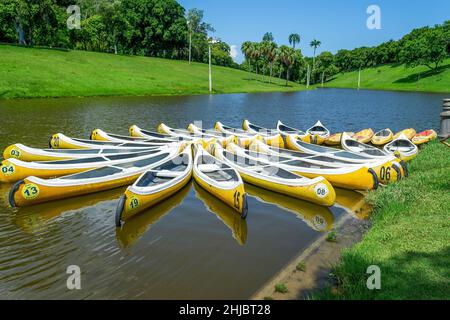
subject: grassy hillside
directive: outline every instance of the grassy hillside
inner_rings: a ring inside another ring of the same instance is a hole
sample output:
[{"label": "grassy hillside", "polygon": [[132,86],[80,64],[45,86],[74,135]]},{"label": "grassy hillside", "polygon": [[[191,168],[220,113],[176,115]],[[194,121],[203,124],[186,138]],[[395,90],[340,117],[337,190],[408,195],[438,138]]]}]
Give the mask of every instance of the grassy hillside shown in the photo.
[{"label": "grassy hillside", "polygon": [[[361,73],[361,88],[366,89],[400,90],[409,91],[441,92],[445,93],[450,92],[450,59],[447,59],[436,73],[431,73],[427,67],[421,66],[414,68],[407,68],[403,65],[388,65],[375,68],[364,69]],[[357,88],[358,75],[357,71],[337,75],[335,79],[325,84],[324,87],[347,88]]]},{"label": "grassy hillside", "polygon": [[[0,98],[58,97],[67,96],[135,95],[165,95],[188,94],[203,94],[208,93],[208,65],[197,63],[190,65],[186,61],[181,61],[133,56],[117,56],[112,54],[78,51],[61,51],[0,45]],[[305,87],[291,82],[288,87],[284,86],[284,81],[275,78],[274,83],[268,84],[268,78],[255,80],[255,75],[250,75],[243,71],[223,67],[213,66],[213,88],[215,93],[290,91],[300,90]]]}]

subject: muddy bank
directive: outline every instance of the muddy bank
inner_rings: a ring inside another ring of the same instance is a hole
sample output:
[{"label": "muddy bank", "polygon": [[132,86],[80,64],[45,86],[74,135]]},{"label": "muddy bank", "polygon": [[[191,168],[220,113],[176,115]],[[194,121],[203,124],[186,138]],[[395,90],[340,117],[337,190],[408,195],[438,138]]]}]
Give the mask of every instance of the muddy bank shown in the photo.
[{"label": "muddy bank", "polygon": [[[270,299],[281,300],[287,300],[306,299],[312,293],[323,288],[330,283],[330,276],[331,266],[339,261],[342,249],[347,248],[360,241],[365,232],[370,226],[369,220],[360,220],[356,219],[349,214],[345,214],[336,225],[335,229],[336,241],[327,241],[328,234],[323,235],[298,255],[251,297],[254,300]],[[289,292],[284,293],[275,292],[275,286],[278,284],[284,284]],[[301,270],[297,270],[298,265]]]}]

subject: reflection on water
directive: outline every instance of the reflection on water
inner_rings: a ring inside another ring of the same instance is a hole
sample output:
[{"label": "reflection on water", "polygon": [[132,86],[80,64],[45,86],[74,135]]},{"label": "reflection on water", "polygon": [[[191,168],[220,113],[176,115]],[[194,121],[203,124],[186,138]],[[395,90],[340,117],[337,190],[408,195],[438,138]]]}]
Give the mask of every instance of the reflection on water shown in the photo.
[{"label": "reflection on water", "polygon": [[367,219],[369,216],[372,210],[371,206],[365,201],[365,192],[355,191],[344,189],[339,188],[335,188],[336,194],[336,201],[335,205],[344,208],[346,212],[352,215],[358,219]]},{"label": "reflection on water", "polygon": [[241,245],[245,245],[247,238],[247,223],[237,212],[217,198],[213,196],[201,187],[196,183],[194,181],[194,187],[197,198],[201,200],[209,211],[217,215],[217,216],[232,232],[233,238]]},{"label": "reflection on water", "polygon": [[334,217],[329,208],[315,204],[276,193],[255,186],[250,184],[246,184],[245,187],[246,192],[250,195],[265,203],[273,204],[283,209],[294,213],[314,230],[322,232],[327,231],[333,228]]},{"label": "reflection on water", "polygon": [[172,211],[176,207],[180,205],[188,194],[191,188],[191,183],[189,183],[176,193],[155,206],[129,219],[123,224],[121,228],[116,228],[116,236],[119,243],[124,247],[128,247],[134,245],[147,231],[147,230],[161,218]]},{"label": "reflection on water", "polygon": [[[156,207],[127,221],[121,229],[115,229],[114,217],[118,199],[125,188],[25,208],[11,209],[8,204],[9,185],[0,185],[0,298],[25,299],[29,298],[104,299],[131,298],[140,299],[246,299],[297,254],[306,248],[324,231],[329,230],[345,213],[357,218],[366,218],[370,210],[365,206],[362,193],[336,189],[338,204],[328,209],[247,185],[249,213],[245,221],[201,188],[185,188]],[[409,127],[419,130],[438,127],[441,102],[446,95],[327,89],[295,93],[243,94],[173,97],[138,97],[0,100],[0,110],[5,114],[0,127],[0,150],[15,142],[45,148],[51,133],[62,132],[70,136],[88,138],[94,127],[126,135],[131,124],[153,130],[160,121],[174,127],[184,127],[194,120],[202,120],[204,128],[211,128],[217,120],[237,128],[245,117],[254,123],[273,128],[278,120],[305,130],[319,119],[333,132],[354,131],[369,127],[379,129],[389,127],[395,131]],[[78,264],[82,271],[82,290],[69,291],[66,287],[66,267],[71,264]],[[27,130],[19,130],[22,123],[27,123]]]},{"label": "reflection on water", "polygon": [[22,208],[15,209],[17,212],[14,218],[14,222],[24,231],[30,233],[36,233],[42,231],[47,225],[52,220],[62,216],[66,217],[77,213],[90,207],[97,205],[101,202],[106,201],[118,200],[125,190],[125,187],[122,187],[106,191],[73,198],[69,198]]}]

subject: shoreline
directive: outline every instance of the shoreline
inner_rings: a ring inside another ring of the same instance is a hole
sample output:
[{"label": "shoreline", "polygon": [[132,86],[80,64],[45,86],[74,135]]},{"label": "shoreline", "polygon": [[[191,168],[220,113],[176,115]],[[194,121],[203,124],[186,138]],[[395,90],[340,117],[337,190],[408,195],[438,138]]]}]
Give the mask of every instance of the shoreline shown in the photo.
[{"label": "shoreline", "polygon": [[[93,98],[141,98],[164,97],[178,97],[201,96],[222,95],[245,94],[259,94],[282,93],[291,93],[306,92],[316,90],[338,89],[341,90],[366,91],[381,91],[403,93],[435,94],[439,95],[444,94],[450,94],[450,91],[446,92],[432,91],[414,91],[398,89],[364,88],[338,87],[326,86],[328,87],[319,87],[313,86],[308,89],[305,88],[297,90],[277,91],[242,91],[210,93],[192,93],[188,92],[184,93],[170,93],[134,95],[125,94],[91,95],[86,95],[82,96],[78,95],[68,96],[39,96],[31,97],[27,96],[21,97],[6,98],[0,97],[0,102],[4,101],[25,100],[54,99],[68,99],[72,98],[76,99]],[[291,86],[287,88],[292,88]]]},{"label": "shoreline", "polygon": [[[340,219],[336,226],[337,242],[326,242],[326,233],[300,253],[271,278],[250,299],[268,299],[292,300],[299,299],[343,299],[347,300],[396,299],[417,299],[425,296],[429,299],[442,299],[448,297],[448,293],[445,289],[445,283],[449,283],[447,277],[450,260],[448,206],[450,195],[448,191],[450,171],[450,152],[449,145],[433,141],[423,147],[416,158],[409,165],[409,176],[400,181],[371,192],[365,197],[366,201],[373,209],[370,219],[363,221],[352,220],[349,214]],[[370,290],[366,287],[367,269],[370,265],[379,266],[381,274],[381,290]],[[275,292],[276,284],[284,284],[288,291],[284,293]],[[304,270],[295,270],[300,261],[303,265]]]},{"label": "shoreline", "polygon": [[[277,273],[250,297],[250,300],[265,300],[269,299],[280,300],[290,300],[307,299],[314,293],[326,287],[330,283],[330,279],[329,275],[333,265],[339,262],[342,250],[351,246],[360,241],[364,234],[370,226],[370,221],[356,219],[350,214],[346,212],[337,223],[333,229],[337,235],[337,242],[330,242],[326,240],[328,233],[324,233],[304,250],[300,252]],[[283,294],[275,291],[276,284],[283,284],[287,287],[288,292]],[[300,262],[306,267],[304,271],[295,270]]]}]

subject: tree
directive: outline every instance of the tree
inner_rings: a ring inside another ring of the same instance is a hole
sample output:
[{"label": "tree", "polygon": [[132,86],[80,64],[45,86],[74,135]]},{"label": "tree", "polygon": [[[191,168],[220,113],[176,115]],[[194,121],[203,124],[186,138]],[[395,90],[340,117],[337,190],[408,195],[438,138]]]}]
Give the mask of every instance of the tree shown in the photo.
[{"label": "tree", "polygon": [[288,85],[289,77],[290,70],[293,64],[295,63],[296,59],[295,51],[291,48],[287,46],[283,45],[284,46],[280,46],[278,55],[281,63],[286,67],[286,86]]},{"label": "tree", "polygon": [[273,69],[273,65],[276,60],[277,56],[277,44],[271,41],[263,41],[261,44],[261,51],[262,53],[265,57],[269,65],[270,73],[269,79],[269,83],[271,83],[272,79]]},{"label": "tree", "polygon": [[165,56],[165,52],[186,47],[187,24],[184,15],[184,8],[174,0],[121,0],[121,13],[128,22],[132,31],[129,37],[129,40],[126,45],[130,53],[152,56]]},{"label": "tree", "polygon": [[255,67],[256,75],[258,75],[258,63],[262,53],[260,44],[256,42],[252,42],[250,47],[251,51],[250,50],[250,55],[255,64]]},{"label": "tree", "polygon": [[120,49],[125,47],[127,42],[129,42],[131,35],[132,31],[130,25],[121,12],[121,4],[120,0],[114,0],[110,2],[106,1],[101,3],[99,11],[102,17],[106,32],[107,32],[108,43],[109,43],[114,53],[118,54],[119,51],[124,53],[124,50]]},{"label": "tree", "polygon": [[224,42],[219,39],[217,39],[217,41],[212,44],[211,47],[211,54],[212,64],[230,67],[234,67],[234,62],[230,55],[230,46]]},{"label": "tree", "polygon": [[315,61],[316,49],[321,46],[321,41],[314,39],[310,42],[310,45],[313,49],[314,50],[313,59],[313,70],[315,66]]},{"label": "tree", "polygon": [[448,33],[445,32],[445,26],[437,26],[434,28],[430,28],[421,32],[417,38],[406,41],[403,46],[400,55],[401,62],[406,64],[407,67],[414,67],[419,65],[423,65],[427,67],[432,71],[436,71],[441,63],[449,56],[447,49],[449,42]]},{"label": "tree", "polygon": [[262,37],[263,42],[273,42],[274,40],[274,38],[271,32],[266,32],[263,37],[263,39]]},{"label": "tree", "polygon": [[334,57],[332,53],[330,52],[325,51],[320,54],[317,58],[317,68],[316,66],[317,73],[316,73],[320,78],[314,80],[322,80],[326,82],[328,77],[332,76],[337,73],[337,68],[334,64]]},{"label": "tree", "polygon": [[194,9],[190,9],[186,15],[186,19],[188,28],[189,36],[189,56],[191,60],[192,54],[192,38],[194,35],[194,46],[197,53],[197,60],[199,60],[198,57],[203,55],[207,46],[207,35],[208,31],[213,32],[215,31],[211,24],[202,21],[204,15],[203,11],[196,8],[192,8]]},{"label": "tree", "polygon": [[248,72],[251,73],[251,60],[252,46],[252,42],[248,41],[245,41],[241,46],[241,50],[244,55],[246,60],[248,63]]},{"label": "tree", "polygon": [[300,79],[302,78],[303,74],[305,71],[305,62],[304,58],[300,49],[296,49],[298,50],[295,50],[295,62],[293,66],[293,70],[292,74],[294,75],[292,80],[292,81],[296,80],[294,78],[297,77],[296,81],[297,79],[300,83]]},{"label": "tree", "polygon": [[290,44],[291,44],[293,49],[295,50],[296,43],[297,44],[299,44],[301,39],[300,40],[300,35],[296,33],[292,33],[294,34],[290,34],[288,39]]}]

